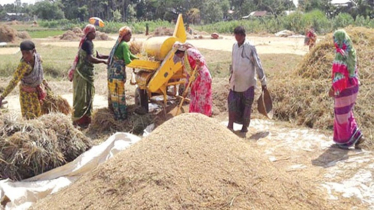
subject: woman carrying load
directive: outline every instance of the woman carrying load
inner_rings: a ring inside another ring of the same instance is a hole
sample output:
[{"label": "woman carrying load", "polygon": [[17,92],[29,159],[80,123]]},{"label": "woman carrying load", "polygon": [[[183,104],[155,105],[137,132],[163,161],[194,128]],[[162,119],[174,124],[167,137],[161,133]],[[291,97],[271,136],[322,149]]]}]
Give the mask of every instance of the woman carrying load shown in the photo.
[{"label": "woman carrying load", "polygon": [[328,95],[334,98],[334,133],[333,140],[339,147],[347,149],[348,148],[355,145],[356,148],[359,148],[361,143],[364,141],[362,134],[358,127],[355,119],[353,115],[353,110],[359,90],[359,82],[358,77],[356,52],[352,44],[352,42],[348,34],[343,30],[338,30],[334,32],[333,40],[336,49],[335,58],[332,67],[332,86]]},{"label": "woman carrying load", "polygon": [[13,77],[5,89],[0,97],[0,107],[2,104],[4,99],[15,87],[21,80],[20,89],[20,104],[21,108],[22,116],[27,119],[33,119],[38,117],[42,115],[41,106],[46,95],[45,87],[48,85],[44,79],[43,73],[42,62],[40,57],[35,48],[35,44],[31,41],[27,40],[28,41],[23,41],[20,45],[20,49],[22,53],[22,57],[20,62],[16,70],[13,75]]},{"label": "woman carrying load", "polygon": [[78,53],[74,61],[72,69],[69,72],[69,80],[73,82],[73,107],[74,111],[72,116],[73,124],[82,127],[88,126],[91,122],[91,117],[93,109],[93,101],[95,92],[94,81],[94,64],[102,63],[107,64],[107,60],[108,56],[104,56],[99,54],[98,52],[94,50],[94,45],[92,41],[96,36],[96,30],[94,25],[88,24],[83,30],[84,35],[79,44],[79,48]]},{"label": "woman carrying load", "polygon": [[110,53],[108,63],[108,90],[109,94],[108,99],[108,103],[109,109],[113,111],[116,120],[125,120],[127,117],[126,102],[125,93],[126,71],[126,66],[134,59],[138,58],[130,52],[129,45],[126,43],[130,41],[132,34],[131,29],[126,26],[119,29],[119,36],[117,40]]},{"label": "woman carrying load", "polygon": [[190,113],[194,112],[203,114],[210,117],[212,114],[212,92],[211,88],[212,84],[212,79],[204,58],[202,54],[193,46],[191,44],[185,43],[176,42],[173,47],[176,49],[175,55],[180,58],[183,59],[182,62],[186,71],[191,74],[195,68],[196,68],[196,75],[190,75],[189,81],[192,80],[191,86],[190,97],[190,102],[189,111]]}]

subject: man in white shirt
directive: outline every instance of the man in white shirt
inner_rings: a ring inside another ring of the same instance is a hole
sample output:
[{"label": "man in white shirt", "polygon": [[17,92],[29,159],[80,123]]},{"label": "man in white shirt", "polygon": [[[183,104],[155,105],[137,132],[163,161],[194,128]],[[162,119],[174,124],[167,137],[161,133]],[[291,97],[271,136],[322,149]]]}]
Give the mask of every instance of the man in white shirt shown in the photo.
[{"label": "man in white shirt", "polygon": [[251,108],[254,98],[254,90],[256,86],[256,72],[261,83],[262,89],[266,89],[266,77],[256,50],[255,46],[250,43],[246,38],[245,29],[241,26],[239,26],[234,29],[235,40],[238,42],[233,45],[232,54],[232,67],[230,70],[230,90],[228,98],[229,116],[229,121],[228,128],[232,130],[234,122],[243,124],[241,132],[247,132],[250,122]]}]

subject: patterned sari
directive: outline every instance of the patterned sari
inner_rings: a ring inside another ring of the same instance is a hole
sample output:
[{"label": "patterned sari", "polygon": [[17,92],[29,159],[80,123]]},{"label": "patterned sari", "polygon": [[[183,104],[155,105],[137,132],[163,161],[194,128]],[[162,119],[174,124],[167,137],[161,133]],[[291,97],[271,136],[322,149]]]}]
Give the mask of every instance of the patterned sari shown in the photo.
[{"label": "patterned sari", "polygon": [[334,34],[334,42],[336,49],[336,54],[334,62],[333,60],[332,73],[332,85],[334,92],[334,112],[335,116],[334,121],[334,135],[333,139],[336,144],[343,148],[347,148],[354,145],[362,136],[361,132],[358,127],[353,114],[353,110],[357,97],[359,89],[359,83],[357,73],[357,67],[356,52],[348,35],[344,30],[337,30]]},{"label": "patterned sari", "polygon": [[41,102],[46,95],[42,84],[43,80],[43,70],[40,57],[36,52],[34,58],[34,67],[33,67],[22,59],[15,72],[14,72],[12,80],[9,83],[2,94],[4,99],[15,87],[21,80],[20,89],[20,104],[21,108],[22,116],[27,119],[33,119],[38,117],[42,115],[41,108]]},{"label": "patterned sari", "polygon": [[192,82],[191,86],[189,111],[190,113],[194,112],[203,114],[210,117],[212,114],[212,89],[211,91],[212,81],[211,76],[209,71],[206,65],[205,59],[197,49],[193,48],[188,48],[185,53],[185,60],[184,62],[189,72],[196,67],[196,60],[200,61],[200,65],[197,69],[197,73],[195,81]]},{"label": "patterned sari", "polygon": [[[89,124],[91,120],[91,116],[93,111],[93,101],[95,92],[94,81],[94,65],[86,59],[87,55],[86,51],[80,49],[78,53],[79,59],[76,68],[74,72],[73,83],[73,107],[74,111],[72,117],[73,122],[77,122],[79,124]],[[95,52],[92,41],[92,53]],[[94,53],[93,56],[96,54]]]},{"label": "patterned sari", "polygon": [[119,29],[119,36],[109,55],[109,60],[107,69],[108,83],[108,106],[111,111],[113,111],[116,120],[125,120],[127,117],[127,109],[125,93],[126,71],[126,64],[130,63],[132,59],[138,58],[130,52],[129,45],[122,38],[132,32],[130,28],[126,26]]}]

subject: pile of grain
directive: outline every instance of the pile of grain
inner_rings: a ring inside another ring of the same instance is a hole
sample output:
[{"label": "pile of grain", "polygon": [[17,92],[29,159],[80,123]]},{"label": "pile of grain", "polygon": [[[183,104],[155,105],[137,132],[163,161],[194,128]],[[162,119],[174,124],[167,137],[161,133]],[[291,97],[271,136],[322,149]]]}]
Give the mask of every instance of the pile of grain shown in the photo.
[{"label": "pile of grain", "polygon": [[92,172],[67,188],[40,201],[34,205],[32,209],[49,209],[52,205],[57,209],[81,209],[85,208],[108,209],[226,209],[230,208],[241,209],[325,209],[334,208],[333,203],[325,203],[325,196],[314,186],[307,182],[299,182],[297,177],[289,175],[282,171],[277,170],[268,160],[217,121],[200,114],[182,114],[162,124],[147,137],[102,165]]},{"label": "pile of grain", "polygon": [[[312,128],[328,129],[332,129],[333,121],[333,99],[328,97],[328,91],[331,86],[331,72],[332,64],[335,54],[335,48],[333,44],[332,34],[327,34],[325,39],[320,41],[311,52],[305,55],[304,59],[294,71],[286,75],[276,75],[273,80],[269,83],[273,99],[275,113],[275,117],[282,120],[295,122],[301,125],[306,125]],[[361,84],[358,99],[354,110],[354,114],[358,122],[359,127],[367,138],[374,140],[374,112],[371,99],[374,98],[374,92],[372,91],[374,80],[373,70],[374,62],[374,29],[363,28],[359,27],[349,27],[345,29],[350,36],[357,53],[359,69],[359,76]]]},{"label": "pile of grain", "polygon": [[78,130],[73,127],[69,118],[62,114],[49,114],[33,120],[25,120],[19,119],[13,115],[2,115],[0,119],[0,179],[9,178],[13,180],[19,180],[31,177],[42,173],[62,165],[73,160],[91,147],[91,140],[84,135]]}]

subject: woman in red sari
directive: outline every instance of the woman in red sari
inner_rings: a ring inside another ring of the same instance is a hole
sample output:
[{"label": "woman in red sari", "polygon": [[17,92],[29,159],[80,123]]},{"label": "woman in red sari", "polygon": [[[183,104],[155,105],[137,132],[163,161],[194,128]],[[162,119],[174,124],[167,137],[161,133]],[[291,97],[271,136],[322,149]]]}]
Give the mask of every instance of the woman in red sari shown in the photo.
[{"label": "woman in red sari", "polygon": [[[210,117],[212,114],[212,92],[211,87],[212,83],[212,79],[204,58],[202,54],[195,48],[191,44],[185,43],[176,42],[173,47],[176,49],[175,55],[181,59],[185,69],[190,76],[191,84],[190,100],[189,112],[200,113]],[[191,75],[195,67],[196,69],[196,75]]]},{"label": "woman in red sari", "polygon": [[354,105],[355,105],[359,90],[359,82],[358,77],[356,51],[348,34],[343,30],[338,30],[334,32],[335,58],[332,67],[332,84],[329,95],[334,98],[334,134],[333,141],[340,147],[346,149],[354,146],[358,149],[364,141],[363,136],[356,122],[353,112]]}]

